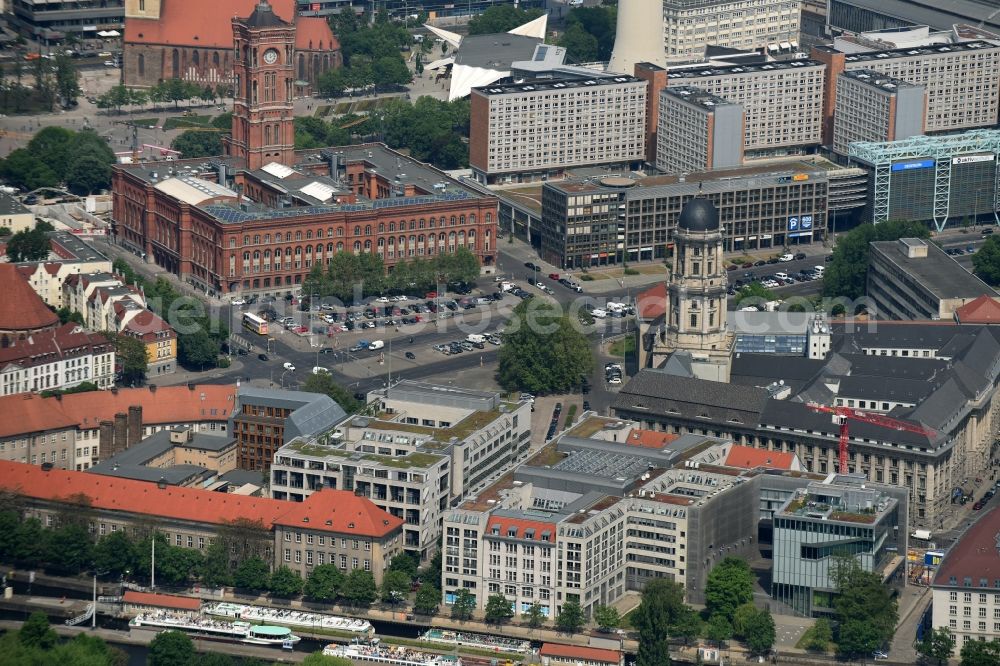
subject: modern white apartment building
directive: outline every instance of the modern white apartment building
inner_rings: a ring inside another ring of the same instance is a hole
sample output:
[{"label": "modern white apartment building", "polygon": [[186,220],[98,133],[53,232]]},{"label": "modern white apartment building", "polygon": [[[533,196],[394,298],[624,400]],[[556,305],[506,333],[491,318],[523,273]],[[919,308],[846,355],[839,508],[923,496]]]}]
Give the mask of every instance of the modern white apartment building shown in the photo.
[{"label": "modern white apartment building", "polygon": [[745,114],[744,149],[747,158],[793,154],[820,143],[822,129],[824,90],[826,71],[824,64],[815,60],[800,59],[780,62],[720,66],[710,65],[674,69],[667,72],[668,86],[691,86],[741,106]]},{"label": "modern white apartment building", "polygon": [[741,166],[743,159],[744,116],[741,106],[693,87],[683,86],[671,86],[663,89],[660,94],[659,115],[656,138],[657,142],[656,166],[658,170],[668,173],[687,173],[708,171],[712,169]]},{"label": "modern white apartment building", "polygon": [[926,93],[925,86],[907,82],[870,70],[859,69],[842,72],[837,79],[836,107],[834,116],[833,151],[843,155],[847,154],[850,143],[858,141],[876,142],[891,141],[923,134],[926,111]]},{"label": "modern white apartment building", "polygon": [[525,453],[530,443],[530,403],[505,403],[497,393],[404,381],[369,394],[369,403],[377,401],[380,418],[350,417],[330,431],[311,438],[294,440],[277,451],[271,469],[271,493],[274,498],[300,501],[319,488],[347,489],[370,498],[377,506],[403,519],[403,547],[424,559],[434,555],[441,530],[441,515],[449,505],[460,500],[468,490],[488,484],[507,471],[516,459]]},{"label": "modern white apartment building", "polygon": [[823,143],[829,145],[832,140],[834,115],[837,108],[837,82],[842,71],[873,70],[890,77],[925,87],[927,100],[924,130],[929,134],[981,127],[992,127],[996,124],[1000,107],[1000,88],[996,83],[1000,76],[1000,46],[984,41],[964,42],[858,53],[843,53],[831,47],[814,47],[811,57],[828,64],[824,113],[825,121]]},{"label": "modern white apartment building", "polygon": [[665,47],[668,63],[698,62],[704,59],[706,44],[747,50],[766,48],[771,51],[798,49],[801,0],[664,0],[663,5]]},{"label": "modern white apartment building", "polygon": [[606,165],[625,168],[643,161],[645,149],[647,82],[632,76],[620,75],[608,76],[594,71],[593,76],[559,75],[553,78],[487,86],[472,89],[470,124],[470,165],[476,179],[483,183],[524,182],[561,177],[566,168],[577,166]]}]

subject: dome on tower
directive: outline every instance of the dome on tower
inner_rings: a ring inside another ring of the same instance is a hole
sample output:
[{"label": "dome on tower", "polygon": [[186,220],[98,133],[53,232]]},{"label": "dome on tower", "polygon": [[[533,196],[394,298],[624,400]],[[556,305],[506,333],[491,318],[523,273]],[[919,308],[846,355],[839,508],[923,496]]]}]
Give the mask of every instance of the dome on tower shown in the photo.
[{"label": "dome on tower", "polygon": [[702,232],[715,231],[720,228],[718,211],[712,202],[703,198],[694,198],[685,205],[681,211],[678,223],[678,228],[690,231]]}]

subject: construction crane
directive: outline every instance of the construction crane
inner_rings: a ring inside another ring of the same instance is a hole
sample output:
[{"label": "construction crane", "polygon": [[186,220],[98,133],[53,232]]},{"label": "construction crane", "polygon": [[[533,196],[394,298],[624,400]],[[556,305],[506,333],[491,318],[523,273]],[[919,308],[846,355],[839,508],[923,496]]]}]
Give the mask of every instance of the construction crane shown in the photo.
[{"label": "construction crane", "polygon": [[936,430],[922,425],[900,420],[877,413],[868,412],[853,408],[838,406],[832,407],[809,402],[808,407],[814,411],[831,414],[834,423],[839,425],[839,450],[838,473],[847,474],[849,470],[848,463],[849,432],[848,421],[854,420],[893,430],[914,433],[932,437],[937,434]]}]

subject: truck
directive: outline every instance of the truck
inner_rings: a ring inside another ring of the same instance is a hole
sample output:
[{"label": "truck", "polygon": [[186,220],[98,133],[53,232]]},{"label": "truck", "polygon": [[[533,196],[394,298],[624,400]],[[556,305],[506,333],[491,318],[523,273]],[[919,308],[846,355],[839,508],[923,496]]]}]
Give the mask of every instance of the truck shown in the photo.
[{"label": "truck", "polygon": [[912,538],[916,540],[927,541],[931,540],[932,534],[929,530],[925,530],[917,529],[911,535]]},{"label": "truck", "polygon": [[383,340],[375,340],[369,343],[368,348],[371,351],[382,349],[385,346]]},{"label": "truck", "polygon": [[484,343],[487,339],[485,335],[479,334],[468,334],[466,340],[474,345]]}]

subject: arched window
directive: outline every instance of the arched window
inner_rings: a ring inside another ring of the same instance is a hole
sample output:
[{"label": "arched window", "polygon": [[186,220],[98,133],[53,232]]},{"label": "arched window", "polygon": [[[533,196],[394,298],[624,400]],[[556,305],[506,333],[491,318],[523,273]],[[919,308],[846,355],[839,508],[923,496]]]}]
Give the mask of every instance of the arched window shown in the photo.
[{"label": "arched window", "polygon": [[145,59],[143,54],[139,54],[137,60],[138,74],[141,76],[145,74]]},{"label": "arched window", "polygon": [[400,236],[398,240],[398,243],[400,247],[404,246],[406,242],[406,240],[405,236]]},{"label": "arched window", "polygon": [[332,243],[328,243],[327,246],[327,252],[331,254],[333,253],[334,249],[334,244]]},{"label": "arched window", "polygon": [[302,250],[301,246],[296,246],[295,249],[294,253],[296,257],[297,257],[301,256],[302,252]]},{"label": "arched window", "polygon": [[381,221],[378,226],[378,232],[380,233],[384,233],[385,231],[385,224]]},{"label": "arched window", "polygon": [[192,60],[194,67],[198,67],[200,63],[200,56],[198,51],[194,50],[192,53]]},{"label": "arched window", "polygon": [[419,229],[424,229],[425,227],[425,219],[421,218],[419,221],[418,226]]},{"label": "arched window", "polygon": [[213,68],[218,69],[219,67],[220,61],[219,54],[218,52],[214,52],[212,56],[212,62]]},{"label": "arched window", "polygon": [[174,48],[172,51],[171,57],[172,71],[172,78],[180,78],[180,57],[178,49]]},{"label": "arched window", "polygon": [[299,230],[295,232],[295,240],[297,241],[302,239],[302,232]]},{"label": "arched window", "polygon": [[466,223],[466,217],[463,213],[459,218],[459,223],[463,225]]},{"label": "arched window", "polygon": [[254,263],[255,262],[259,262],[261,256],[259,251],[254,251],[253,256]]},{"label": "arched window", "polygon": [[378,248],[382,249],[385,245],[385,239],[383,238],[378,238],[377,243]]},{"label": "arched window", "polygon": [[360,241],[355,241],[354,244],[354,250],[355,252],[359,252],[361,248],[361,244]]},{"label": "arched window", "polygon": [[311,257],[312,255],[312,246],[306,246],[305,249],[305,253],[306,255]]},{"label": "arched window", "polygon": [[356,236],[360,236],[361,234],[361,227],[359,226],[355,226],[354,229],[354,235]]},{"label": "arched window", "polygon": [[421,246],[425,244],[425,237],[424,235],[420,235],[418,238],[418,245],[422,245]]},{"label": "arched window", "polygon": [[372,231],[372,229],[371,225],[366,225],[365,230],[365,234],[366,236],[371,235]]},{"label": "arched window", "polygon": [[290,260],[290,258],[292,255],[292,248],[290,247],[286,247],[285,249],[285,253],[286,261]]},{"label": "arched window", "polygon": [[470,214],[469,219],[470,224],[476,224],[476,215],[474,214]]},{"label": "arched window", "polygon": [[388,240],[388,244],[391,246],[395,246],[395,237],[389,237]]},{"label": "arched window", "polygon": [[410,246],[413,246],[416,242],[416,238],[414,235],[410,235],[409,238],[409,242]]},{"label": "arched window", "polygon": [[327,236],[328,238],[332,238],[334,234],[333,228],[327,228]]},{"label": "arched window", "polygon": [[342,237],[344,235],[345,231],[343,227],[339,227],[338,229],[337,227],[337,235],[338,237]]},{"label": "arched window", "polygon": [[271,242],[271,235],[269,234],[265,234],[264,240],[265,244],[270,244]]},{"label": "arched window", "polygon": [[299,53],[298,56],[298,77],[301,81],[306,79],[306,69],[305,58],[304,54]]},{"label": "arched window", "polygon": [[366,240],[364,244],[364,247],[366,251],[370,251],[372,247],[372,245],[371,240]]},{"label": "arched window", "polygon": [[492,223],[492,213],[488,212],[487,211],[485,220],[487,225],[488,225]]},{"label": "arched window", "polygon": [[306,234],[306,238],[307,240],[311,240],[313,236],[312,230],[307,230]]},{"label": "arched window", "polygon": [[265,145],[271,145],[271,129],[270,125],[265,125],[264,130],[264,141]]},{"label": "arched window", "polygon": [[450,218],[450,225],[453,226],[456,224],[456,216],[452,215]]},{"label": "arched window", "polygon": [[244,235],[243,240],[243,245],[249,245],[250,243],[250,236],[248,235]]},{"label": "arched window", "polygon": [[248,252],[244,252],[243,258],[244,262],[249,262],[250,258],[250,253]]},{"label": "arched window", "polygon": [[315,247],[315,253],[318,255],[322,254],[323,250],[323,245],[318,243]]},{"label": "arched window", "polygon": [[475,237],[475,230],[469,230],[468,235],[469,241],[473,241]]},{"label": "arched window", "polygon": [[254,244],[259,246],[261,238],[259,234],[258,234],[254,236]]}]

